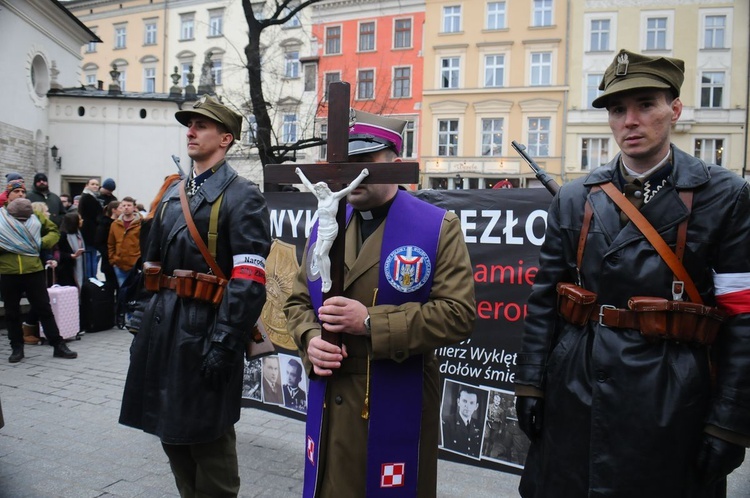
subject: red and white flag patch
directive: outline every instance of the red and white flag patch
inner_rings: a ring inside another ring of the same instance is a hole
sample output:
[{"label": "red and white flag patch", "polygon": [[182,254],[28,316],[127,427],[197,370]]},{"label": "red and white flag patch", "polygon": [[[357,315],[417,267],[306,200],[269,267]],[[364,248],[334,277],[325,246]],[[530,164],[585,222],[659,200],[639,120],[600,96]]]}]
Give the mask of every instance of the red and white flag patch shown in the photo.
[{"label": "red and white flag patch", "polygon": [[381,488],[391,488],[404,486],[405,478],[405,463],[389,463],[381,465]]},{"label": "red and white flag patch", "polygon": [[719,308],[728,315],[731,316],[750,312],[750,273],[714,273],[713,277],[715,289],[716,300]]},{"label": "red and white flag patch", "polygon": [[310,461],[313,466],[315,465],[315,443],[312,438],[313,437],[308,436],[307,439],[307,457]]},{"label": "red and white flag patch", "polygon": [[240,279],[248,279],[259,283],[265,286],[266,280],[265,266],[266,260],[262,256],[250,254],[239,254],[233,256],[233,268],[231,278]]}]

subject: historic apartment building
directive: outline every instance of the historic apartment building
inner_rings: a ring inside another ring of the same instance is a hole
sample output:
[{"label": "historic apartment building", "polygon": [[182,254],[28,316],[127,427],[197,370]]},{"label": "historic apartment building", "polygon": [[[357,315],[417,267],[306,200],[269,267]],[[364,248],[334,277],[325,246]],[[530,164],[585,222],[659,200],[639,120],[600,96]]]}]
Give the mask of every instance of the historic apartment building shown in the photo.
[{"label": "historic apartment building", "polygon": [[[327,93],[330,82],[345,81],[351,84],[351,106],[364,111],[396,117],[406,120],[403,157],[416,161],[421,154],[419,140],[421,129],[421,113],[423,74],[422,40],[425,20],[424,1],[420,0],[330,0],[313,5],[311,17],[313,35],[318,41],[318,98],[321,103],[317,116],[319,136],[327,136]],[[325,160],[326,149],[322,147],[319,152],[319,160]]]},{"label": "historic apartment building", "polygon": [[742,175],[747,158],[748,54],[749,3],[745,1],[703,1],[673,0],[646,2],[635,0],[602,0],[594,2],[578,0],[571,2],[570,31],[570,82],[563,179],[567,181],[582,175],[613,158],[618,150],[607,123],[607,111],[592,108],[591,103],[599,93],[598,86],[604,71],[621,48],[654,56],[676,57],[685,61],[686,73],[680,97],[684,105],[683,113],[671,136],[676,146],[708,162],[716,163]]}]

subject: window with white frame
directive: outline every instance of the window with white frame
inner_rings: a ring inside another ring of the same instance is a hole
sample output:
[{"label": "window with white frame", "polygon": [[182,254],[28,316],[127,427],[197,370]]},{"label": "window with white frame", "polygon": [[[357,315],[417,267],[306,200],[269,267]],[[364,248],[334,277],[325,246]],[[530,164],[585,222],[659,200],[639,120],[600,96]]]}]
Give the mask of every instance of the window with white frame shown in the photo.
[{"label": "window with white frame", "polygon": [[194,39],[194,13],[184,14],[180,15],[180,40],[190,40]]},{"label": "window with white frame", "polygon": [[394,24],[394,48],[411,48],[412,44],[412,18],[407,18],[405,19],[395,19]]},{"label": "window with white frame", "polygon": [[[93,41],[89,41],[87,45],[86,46],[86,53],[95,53],[97,50],[97,43]],[[96,34],[96,28],[91,28],[92,33]]]},{"label": "window with white frame", "polygon": [[85,76],[86,84],[88,86],[97,87],[97,77],[96,72],[90,73],[92,72],[87,72]]},{"label": "window with white frame", "polygon": [[590,50],[595,52],[599,51],[610,51],[610,45],[611,23],[609,19],[592,19],[590,27]]},{"label": "window with white frame", "polygon": [[553,8],[552,0],[533,0],[533,7],[532,26],[536,27],[547,26],[552,26],[552,19],[553,15],[552,6]]},{"label": "window with white frame", "polygon": [[327,145],[328,127],[327,123],[320,123],[319,128],[320,137],[323,141],[323,143],[320,147],[320,156],[319,156],[321,160],[327,160]]},{"label": "window with white frame", "polygon": [[443,6],[443,33],[453,33],[461,31],[461,5],[455,5],[453,6]]},{"label": "window with white frame", "polygon": [[694,144],[694,156],[708,163],[723,166],[723,160],[724,140],[715,138],[696,138]]},{"label": "window with white frame", "polygon": [[[301,26],[301,22],[299,12],[297,12],[285,23],[283,24],[282,28],[296,28]],[[288,16],[291,11],[290,7],[285,7],[283,13],[283,17]]]},{"label": "window with white frame", "polygon": [[298,128],[297,113],[285,113],[283,116],[282,139],[282,143],[292,143],[297,141],[297,126]]},{"label": "window with white frame", "polygon": [[590,171],[609,162],[609,138],[604,138],[585,137],[581,139],[581,171]]},{"label": "window with white frame", "polygon": [[85,85],[95,87],[97,87],[98,80],[97,79],[97,74],[98,66],[93,63],[87,63],[82,69],[84,73],[84,77]]},{"label": "window with white frame", "polygon": [[156,90],[156,67],[144,67],[144,92],[149,93],[154,93]]},{"label": "window with white frame", "polygon": [[504,83],[505,55],[501,54],[492,54],[488,55],[485,55],[484,60],[485,64],[484,87],[502,87]]},{"label": "window with white frame", "polygon": [[224,9],[214,9],[209,11],[209,16],[208,37],[217,37],[223,35],[223,21]]},{"label": "window with white frame", "polygon": [[358,49],[360,52],[371,51],[375,50],[375,21],[370,21],[368,22],[363,22],[359,24],[359,34]]},{"label": "window with white frame", "polygon": [[585,108],[593,108],[592,102],[604,92],[598,89],[603,76],[603,74],[597,73],[591,74],[586,74],[586,97]]},{"label": "window with white frame", "polygon": [[341,72],[329,72],[325,73],[324,80],[324,100],[328,100],[329,92],[329,87],[331,83],[337,82],[341,81]]},{"label": "window with white frame", "polygon": [[118,65],[117,70],[118,68],[119,74],[118,79],[118,83],[121,91],[126,91],[126,69],[124,65]]},{"label": "window with white frame", "polygon": [[438,122],[438,148],[437,155],[442,157],[457,156],[458,154],[458,129],[459,121],[456,119],[440,119]]},{"label": "window with white frame", "polygon": [[415,122],[412,120],[407,120],[404,130],[402,134],[403,142],[403,147],[401,157],[408,158],[412,158],[416,157],[415,142]]},{"label": "window with white frame", "polygon": [[668,21],[667,17],[649,17],[646,21],[646,50],[667,50],[667,35]]},{"label": "window with white frame", "polygon": [[704,44],[703,48],[708,49],[712,49],[725,48],[726,23],[727,17],[724,15],[706,15],[704,19]]},{"label": "window with white frame", "polygon": [[486,29],[491,30],[497,30],[506,28],[506,1],[487,2],[487,16]]},{"label": "window with white frame", "polygon": [[126,49],[126,37],[127,39],[126,26],[124,25],[116,25],[115,28],[115,38],[114,49]]},{"label": "window with white frame", "polygon": [[530,86],[542,86],[551,84],[552,60],[552,52],[531,52],[530,75]]},{"label": "window with white frame", "polygon": [[550,118],[546,117],[534,117],[528,119],[528,130],[527,147],[529,155],[543,157],[549,156],[550,132]]},{"label": "window with white frame", "polygon": [[157,22],[154,20],[150,20],[145,22],[144,29],[144,45],[153,45],[157,44]]},{"label": "window with white frame", "polygon": [[296,47],[293,49],[285,51],[285,69],[284,76],[287,78],[298,78],[299,76],[300,65],[299,58],[299,52]]},{"label": "window with white frame", "polygon": [[725,73],[722,71],[704,71],[701,75],[701,108],[719,108],[723,107],[723,92],[725,84]]},{"label": "window with white frame", "polygon": [[481,141],[481,156],[502,156],[503,126],[503,118],[483,118],[481,121],[482,130]]},{"label": "window with white frame", "polygon": [[374,69],[367,69],[365,70],[359,70],[357,74],[357,99],[359,100],[374,99]]},{"label": "window with white frame", "polygon": [[441,59],[441,79],[440,88],[445,89],[459,88],[460,64],[460,57],[445,57]]},{"label": "window with white frame", "polygon": [[393,77],[393,98],[407,98],[411,96],[411,67],[395,67]]},{"label": "window with white frame", "polygon": [[215,86],[222,85],[222,58],[213,57],[212,60],[211,73],[213,77]]},{"label": "window with white frame", "polygon": [[191,71],[193,64],[192,58],[191,60],[185,60],[180,63],[180,68],[182,77],[181,80],[181,86],[185,87],[189,84],[188,75]]},{"label": "window with white frame", "polygon": [[341,54],[341,26],[330,26],[326,28],[325,53],[326,55],[337,54]]}]

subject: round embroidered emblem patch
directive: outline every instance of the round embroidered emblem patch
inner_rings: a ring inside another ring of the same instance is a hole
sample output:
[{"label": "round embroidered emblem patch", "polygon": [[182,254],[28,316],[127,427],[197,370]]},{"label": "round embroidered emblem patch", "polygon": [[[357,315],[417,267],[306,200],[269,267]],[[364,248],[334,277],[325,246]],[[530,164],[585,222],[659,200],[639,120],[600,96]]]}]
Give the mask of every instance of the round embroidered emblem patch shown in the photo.
[{"label": "round embroidered emblem patch", "polygon": [[421,288],[427,281],[431,273],[431,262],[425,251],[418,247],[409,245],[410,246],[402,246],[392,251],[386,259],[384,266],[385,275],[389,283],[397,290],[404,293],[413,292]]}]

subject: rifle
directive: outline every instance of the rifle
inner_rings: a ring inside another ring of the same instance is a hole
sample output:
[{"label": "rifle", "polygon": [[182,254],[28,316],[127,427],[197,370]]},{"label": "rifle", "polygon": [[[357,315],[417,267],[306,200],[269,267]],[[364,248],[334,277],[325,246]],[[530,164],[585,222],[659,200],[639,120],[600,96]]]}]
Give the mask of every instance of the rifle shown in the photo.
[{"label": "rifle", "polygon": [[537,179],[542,182],[543,186],[554,196],[558,191],[560,187],[555,181],[555,180],[546,173],[526,152],[526,146],[515,141],[512,141],[511,144],[518,154],[524,159],[534,172]]},{"label": "rifle", "polygon": [[179,172],[181,178],[185,178],[186,177],[185,173],[181,167],[180,163],[180,159],[179,157],[175,155],[171,155],[172,158]]}]

